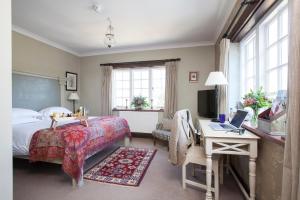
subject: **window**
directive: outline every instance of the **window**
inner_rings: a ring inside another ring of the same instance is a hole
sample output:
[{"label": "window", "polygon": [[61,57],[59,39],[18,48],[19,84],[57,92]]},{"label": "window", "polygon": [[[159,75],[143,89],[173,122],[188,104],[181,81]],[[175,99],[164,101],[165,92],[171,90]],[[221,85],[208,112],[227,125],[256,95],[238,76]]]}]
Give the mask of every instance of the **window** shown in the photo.
[{"label": "window", "polygon": [[246,93],[250,91],[252,89],[256,88],[256,57],[255,46],[256,37],[253,33],[245,43],[243,55],[242,55],[244,63],[241,65],[245,67],[244,68],[242,74],[243,78],[241,79],[244,80],[243,89],[245,92]]},{"label": "window", "polygon": [[113,96],[113,108],[126,108],[126,106],[130,109],[131,100],[136,96],[141,96],[146,97],[148,102],[151,104],[151,99],[153,108],[164,108],[165,90],[165,67],[154,67],[152,68],[143,68],[121,69],[113,69],[113,80],[112,84],[113,92],[112,90]]},{"label": "window", "polygon": [[262,86],[269,97],[274,98],[279,90],[287,90],[287,81],[288,59],[288,13],[287,2],[283,1],[280,5],[261,22],[241,43],[241,97],[252,89],[255,90]]},{"label": "window", "polygon": [[265,63],[264,74],[266,78],[264,84],[267,92],[269,96],[276,96],[278,90],[287,90],[287,79],[288,57],[288,9],[286,8],[280,12],[264,25],[265,30],[265,40],[266,38],[265,47],[265,55],[263,59],[265,59]]}]

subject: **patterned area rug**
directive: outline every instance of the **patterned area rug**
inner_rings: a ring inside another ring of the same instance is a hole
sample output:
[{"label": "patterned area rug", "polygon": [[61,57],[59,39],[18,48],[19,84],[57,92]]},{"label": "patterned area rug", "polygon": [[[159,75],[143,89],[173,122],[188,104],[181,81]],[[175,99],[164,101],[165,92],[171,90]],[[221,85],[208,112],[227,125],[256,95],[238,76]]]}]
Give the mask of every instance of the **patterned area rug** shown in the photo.
[{"label": "patterned area rug", "polygon": [[85,172],[84,178],[87,179],[100,182],[116,184],[128,186],[138,186],[142,180],[156,152],[156,150],[145,149],[143,148],[125,147],[121,147],[105,159],[96,165],[86,173]]}]

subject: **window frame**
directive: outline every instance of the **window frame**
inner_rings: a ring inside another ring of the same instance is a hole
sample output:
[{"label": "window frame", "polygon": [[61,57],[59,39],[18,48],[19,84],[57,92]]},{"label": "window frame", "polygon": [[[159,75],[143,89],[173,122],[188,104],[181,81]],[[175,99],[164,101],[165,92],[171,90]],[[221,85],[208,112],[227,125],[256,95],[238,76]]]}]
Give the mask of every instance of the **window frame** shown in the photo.
[{"label": "window frame", "polygon": [[[288,9],[287,1],[283,1],[276,6],[255,26],[253,30],[249,32],[246,36],[240,43],[240,51],[241,55],[240,64],[241,68],[240,69],[241,84],[240,91],[240,97],[243,97],[247,92],[245,75],[246,71],[245,59],[246,49],[247,42],[252,39],[253,35],[254,35],[256,41],[255,42],[256,68],[255,66],[256,71],[255,86],[252,90],[257,90],[261,85],[266,92],[266,95],[270,97],[276,97],[277,91],[281,89],[283,79],[280,75],[284,67],[288,67],[288,63],[278,64],[280,63],[282,48],[284,40],[288,38],[289,33],[283,36],[280,33],[283,26],[283,22],[282,21],[283,17],[283,13]],[[279,70],[277,76],[278,83],[277,84],[277,90],[275,93],[271,93],[268,91],[269,87],[266,79],[267,71],[275,70]],[[277,18],[277,30],[278,34],[275,42],[268,46],[268,38],[266,37],[268,33],[267,26],[272,23]],[[268,55],[267,47],[270,48],[274,45],[278,45],[276,50],[278,55],[277,56],[276,67],[269,69],[267,65]]]},{"label": "window frame", "polygon": [[[112,105],[113,109],[122,109],[126,108],[126,106],[117,106],[115,102],[116,100],[115,94],[116,90],[115,86],[114,88],[115,76],[115,71],[129,71],[129,97],[127,107],[127,109],[130,109],[131,107],[131,102],[134,96],[134,83],[133,72],[136,70],[140,70],[147,69],[148,71],[148,95],[147,99],[149,97],[148,101],[151,105],[151,99],[153,99],[153,89],[152,80],[153,78],[152,69],[164,69],[165,71],[166,67],[164,66],[154,66],[152,67],[145,67],[125,68],[121,68],[113,69],[112,91]],[[153,105],[153,109],[164,109],[164,104],[163,106],[159,106]],[[165,93],[165,88],[163,90]]]},{"label": "window frame", "polygon": [[[289,33],[283,36],[281,32],[282,32],[283,23],[282,19],[283,17],[283,13],[287,11],[288,13],[288,6],[286,5],[279,9],[275,15],[266,20],[266,21],[262,23],[261,28],[264,42],[261,42],[263,46],[263,50],[262,54],[265,55],[262,57],[264,64],[262,74],[265,78],[263,82],[264,87],[266,90],[267,95],[271,97],[275,97],[277,93],[281,88],[284,84],[281,75],[284,67],[288,67],[288,61],[285,63],[281,63],[282,53],[282,47],[285,40],[287,40],[287,44],[288,42],[288,37]],[[268,75],[273,71],[277,71],[277,91],[275,92],[270,92],[269,88],[269,86],[270,88]],[[277,36],[276,40],[272,43],[270,44],[268,43],[269,39],[269,28],[270,24],[275,20],[276,20],[277,26]],[[276,52],[277,56],[276,65],[275,67],[271,67],[269,62],[269,52],[272,47],[276,47]]]}]

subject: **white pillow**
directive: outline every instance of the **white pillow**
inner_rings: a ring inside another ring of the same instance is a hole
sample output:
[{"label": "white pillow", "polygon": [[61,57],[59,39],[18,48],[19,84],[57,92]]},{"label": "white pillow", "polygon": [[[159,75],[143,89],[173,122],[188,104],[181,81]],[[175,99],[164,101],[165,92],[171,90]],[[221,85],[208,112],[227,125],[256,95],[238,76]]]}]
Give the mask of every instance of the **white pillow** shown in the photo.
[{"label": "white pillow", "polygon": [[62,113],[67,114],[72,114],[72,112],[66,108],[62,107],[50,107],[43,109],[38,112],[45,117],[50,117],[53,113],[57,113],[62,114]]},{"label": "white pillow", "polygon": [[20,124],[31,123],[41,121],[41,119],[34,118],[30,117],[16,117],[18,118],[13,118],[12,120],[12,124],[15,125]]},{"label": "white pillow", "polygon": [[14,119],[27,117],[28,118],[42,118],[42,115],[39,113],[33,110],[20,108],[12,108],[12,118]]}]

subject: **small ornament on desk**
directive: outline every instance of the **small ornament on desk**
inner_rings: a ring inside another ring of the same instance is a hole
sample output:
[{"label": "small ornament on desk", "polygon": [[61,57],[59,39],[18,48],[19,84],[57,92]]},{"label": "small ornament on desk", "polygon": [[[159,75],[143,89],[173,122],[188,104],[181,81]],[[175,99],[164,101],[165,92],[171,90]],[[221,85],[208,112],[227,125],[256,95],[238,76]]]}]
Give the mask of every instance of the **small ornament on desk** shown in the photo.
[{"label": "small ornament on desk", "polygon": [[126,109],[128,109],[128,99],[126,99]]}]

